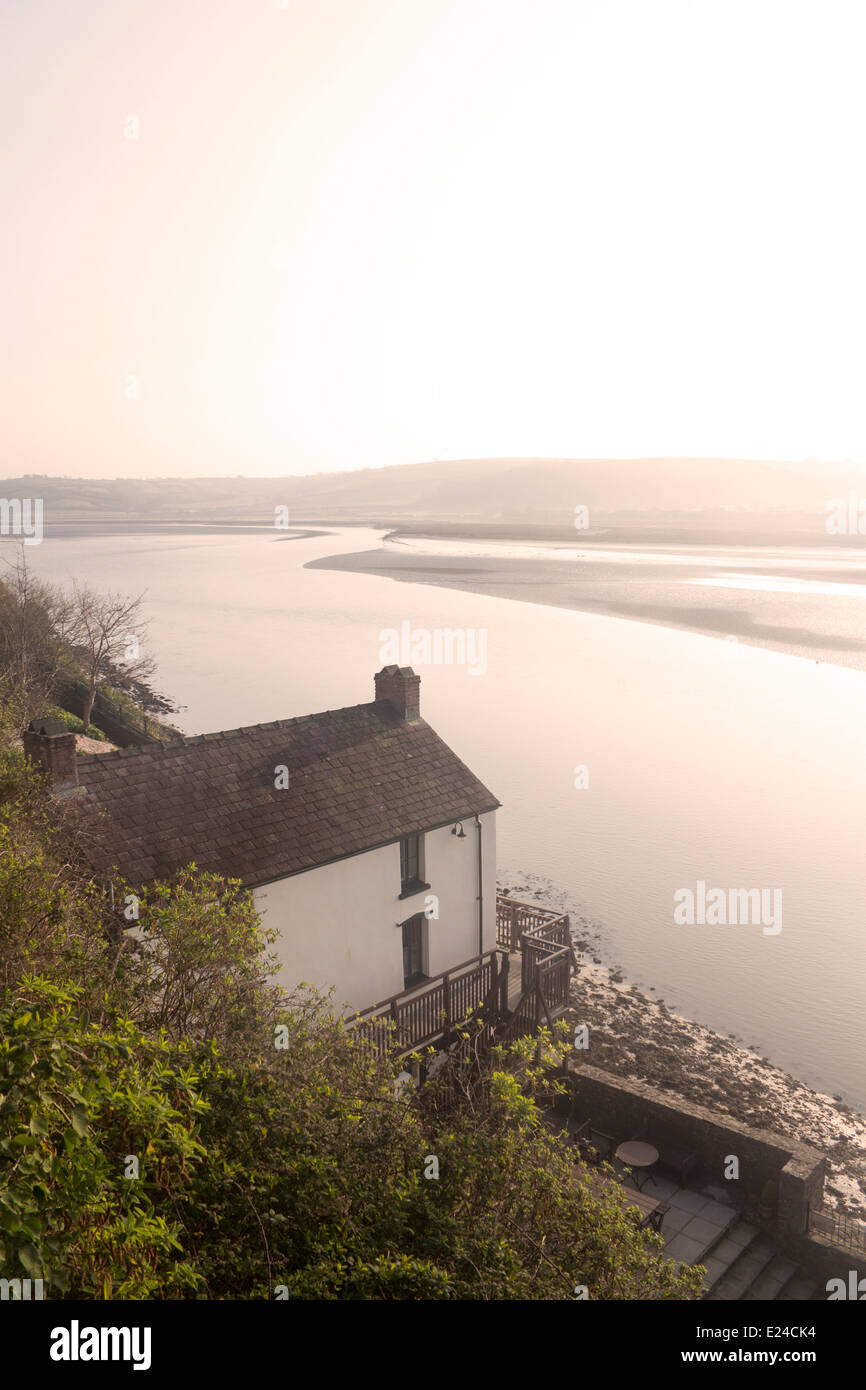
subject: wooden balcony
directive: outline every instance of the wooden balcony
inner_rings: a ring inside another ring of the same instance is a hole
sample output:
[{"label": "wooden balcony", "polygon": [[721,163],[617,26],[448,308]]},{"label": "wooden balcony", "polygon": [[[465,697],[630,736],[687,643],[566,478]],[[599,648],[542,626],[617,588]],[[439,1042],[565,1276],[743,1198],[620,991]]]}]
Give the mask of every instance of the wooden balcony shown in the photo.
[{"label": "wooden balcony", "polygon": [[507,1006],[509,965],[508,955],[498,950],[493,950],[463,962],[434,979],[404,991],[360,1012],[351,1019],[350,1026],[360,1029],[365,1039],[378,1053],[395,1050],[399,1056],[441,1042],[482,1006],[491,1020],[499,1017]]},{"label": "wooden balcony", "polygon": [[524,936],[537,937],[556,942],[558,946],[571,947],[569,916],[513,900],[498,893],[496,903],[497,946],[510,952],[521,952]]},{"label": "wooden balcony", "polygon": [[512,985],[507,1011],[508,1017],[507,1036],[536,1031],[540,1026],[551,1026],[569,1007],[571,977],[578,967],[572,945],[569,916],[498,895],[496,908],[497,944],[508,952],[512,968],[519,966],[519,990]]},{"label": "wooden balcony", "polygon": [[378,1053],[394,1052],[398,1057],[431,1046],[447,1046],[461,1025],[479,1010],[492,1039],[494,1033],[512,1036],[533,1031],[560,1018],[569,1006],[570,979],[577,963],[571,943],[569,917],[499,897],[497,901],[497,948],[463,962],[438,977],[408,989],[359,1012],[347,1022]]}]

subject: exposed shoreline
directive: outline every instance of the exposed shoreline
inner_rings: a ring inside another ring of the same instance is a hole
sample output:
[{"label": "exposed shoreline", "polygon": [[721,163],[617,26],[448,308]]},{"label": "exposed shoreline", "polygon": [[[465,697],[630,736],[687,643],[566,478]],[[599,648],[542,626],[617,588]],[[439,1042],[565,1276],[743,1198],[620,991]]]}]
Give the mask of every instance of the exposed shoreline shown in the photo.
[{"label": "exposed shoreline", "polygon": [[669,1009],[662,998],[653,998],[604,961],[599,929],[576,910],[568,895],[533,875],[523,875],[500,887],[514,898],[571,914],[572,937],[580,965],[574,986],[575,1020],[589,1026],[590,1048],[586,1060],[627,1080],[642,1081],[753,1126],[806,1141],[828,1157],[830,1168],[824,1191],[825,1206],[866,1221],[866,1118],[840,1100],[815,1091],[751,1049]]},{"label": "exposed shoreline", "polygon": [[[577,984],[581,1020],[589,1023],[592,1040],[591,1061],[623,1076],[643,1080],[748,1123],[801,1137],[828,1155],[833,1170],[825,1188],[827,1204],[866,1220],[866,1120],[839,1100],[817,1092],[730,1038],[669,1010],[649,986],[637,987],[604,961],[611,958],[597,925],[588,920],[558,890],[523,871],[504,880],[514,896],[571,912],[574,938],[580,953],[580,972]],[[311,562],[310,567],[380,573],[409,582],[444,583],[440,576],[424,579],[403,555],[403,573],[375,568],[384,551],[375,549]],[[579,609],[584,605],[541,598],[538,591],[509,594],[502,585],[484,590],[478,572],[447,560],[453,572],[448,587]],[[287,532],[273,539],[299,539],[299,532]],[[611,615],[634,619],[631,612]],[[98,751],[108,751],[108,745],[100,744]]]},{"label": "exposed shoreline", "polygon": [[[691,1019],[670,1011],[651,985],[649,994],[605,962],[605,944],[598,927],[586,918],[564,892],[524,871],[507,883],[511,895],[571,914],[572,932],[580,963],[577,990],[581,1021],[590,1025],[593,1063],[630,1079],[645,1081],[754,1126],[800,1137],[828,1156],[832,1168],[825,1185],[825,1204],[866,1221],[866,1118],[839,1098],[815,1091],[733,1037],[719,1034]],[[404,555],[379,549],[310,561],[308,567],[371,573],[409,583],[423,583],[685,629],[706,636],[731,636],[750,644],[791,654],[790,634],[762,631],[758,636],[752,624],[739,622],[733,610],[723,610],[723,624],[706,625],[707,613],[681,610],[674,616],[663,610],[636,612],[631,607],[587,602],[577,591],[550,585],[540,573],[537,582],[523,586],[490,577],[491,560],[460,561],[455,558]],[[844,666],[854,665],[838,649],[821,650],[820,634],[801,633],[808,640],[797,655]]]},{"label": "exposed shoreline", "polygon": [[[580,537],[577,543],[587,548],[587,557],[579,563],[542,559],[527,561],[517,556],[431,555],[385,547],[384,542],[415,538],[412,532],[394,530],[382,536],[381,547],[313,559],[304,566],[389,578],[402,583],[423,584],[666,627],[739,643],[857,670],[866,670],[866,640],[857,632],[828,634],[804,624],[801,604],[791,605],[791,625],[760,621],[734,590],[714,592],[697,586],[691,591],[681,583],[682,603],[647,599],[648,574],[639,562],[617,566],[617,574],[593,557],[591,543]],[[677,564],[677,581],[701,580],[707,572],[696,552],[693,565]],[[851,557],[852,569],[845,572],[852,582],[866,585],[866,572],[853,567],[863,554]],[[813,574],[815,580],[837,579],[840,572],[822,569]],[[653,568],[652,582],[663,578],[663,567]],[[739,570],[750,571],[749,557],[745,556]],[[607,538],[596,537],[596,545]]]}]

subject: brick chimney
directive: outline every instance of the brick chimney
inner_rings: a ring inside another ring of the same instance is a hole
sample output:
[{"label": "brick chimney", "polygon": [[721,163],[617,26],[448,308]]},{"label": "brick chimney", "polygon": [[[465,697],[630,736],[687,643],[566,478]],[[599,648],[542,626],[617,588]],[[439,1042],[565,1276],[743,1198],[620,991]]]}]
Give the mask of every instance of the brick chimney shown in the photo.
[{"label": "brick chimney", "polygon": [[70,789],[78,785],[78,777],[75,734],[69,731],[61,721],[52,719],[33,720],[22,736],[24,752],[31,760],[44,768],[50,777],[56,790]]},{"label": "brick chimney", "polygon": [[420,677],[409,667],[400,667],[392,664],[384,667],[375,674],[375,700],[388,700],[399,712],[404,720],[413,720],[420,717]]}]

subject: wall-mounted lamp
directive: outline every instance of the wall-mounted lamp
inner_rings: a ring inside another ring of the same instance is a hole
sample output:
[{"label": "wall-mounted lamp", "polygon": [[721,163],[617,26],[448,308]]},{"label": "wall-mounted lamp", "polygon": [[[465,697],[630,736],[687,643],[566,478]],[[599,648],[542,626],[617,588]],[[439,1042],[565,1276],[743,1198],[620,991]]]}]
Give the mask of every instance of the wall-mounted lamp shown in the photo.
[{"label": "wall-mounted lamp", "polygon": [[461,822],[458,827],[456,823],[452,828],[451,834],[455,835],[459,838],[467,838]]}]

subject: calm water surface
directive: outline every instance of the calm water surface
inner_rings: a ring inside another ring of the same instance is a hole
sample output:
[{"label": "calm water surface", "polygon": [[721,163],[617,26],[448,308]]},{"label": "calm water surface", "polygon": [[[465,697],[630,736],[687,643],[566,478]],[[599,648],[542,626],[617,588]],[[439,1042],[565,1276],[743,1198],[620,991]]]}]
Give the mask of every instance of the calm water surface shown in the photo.
[{"label": "calm water surface", "polygon": [[[377,546],[381,533],[354,528],[302,540],[275,539],[272,533],[108,536],[50,539],[27,551],[34,570],[58,581],[81,576],[102,589],[145,590],[162,689],[185,708],[175,721],[189,733],[232,727],[367,701],[381,660],[380,631],[401,626],[487,630],[487,671],[480,676],[456,666],[420,666],[422,713],[499,797],[499,878],[512,886],[528,873],[553,881],[603,930],[611,960],[639,983],[654,985],[670,1006],[724,1033],[735,1033],[803,1080],[866,1109],[866,1073],[859,1036],[866,998],[866,858],[862,844],[866,817],[866,673],[669,628],[375,577],[303,568],[309,559]],[[782,889],[782,932],[765,936],[760,925],[678,926],[673,921],[674,892],[702,880],[710,887]],[[589,788],[574,789],[575,766],[588,767]]]}]

